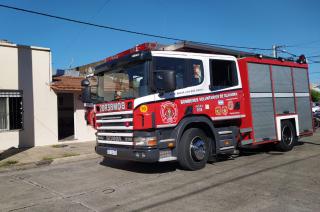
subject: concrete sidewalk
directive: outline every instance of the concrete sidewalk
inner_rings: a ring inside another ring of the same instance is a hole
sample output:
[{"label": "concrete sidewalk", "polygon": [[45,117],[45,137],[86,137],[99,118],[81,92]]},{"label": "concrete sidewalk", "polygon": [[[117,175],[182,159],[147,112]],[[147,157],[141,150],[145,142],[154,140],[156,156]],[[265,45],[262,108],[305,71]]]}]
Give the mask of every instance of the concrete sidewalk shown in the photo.
[{"label": "concrete sidewalk", "polygon": [[30,148],[19,148],[21,149],[14,148],[2,151],[0,151],[0,172],[7,171],[11,170],[24,169],[45,165],[54,164],[72,161],[82,160],[90,158],[95,158],[100,157],[94,151],[95,141],[88,141],[90,142],[72,143],[62,143],[57,145],[36,147]]}]

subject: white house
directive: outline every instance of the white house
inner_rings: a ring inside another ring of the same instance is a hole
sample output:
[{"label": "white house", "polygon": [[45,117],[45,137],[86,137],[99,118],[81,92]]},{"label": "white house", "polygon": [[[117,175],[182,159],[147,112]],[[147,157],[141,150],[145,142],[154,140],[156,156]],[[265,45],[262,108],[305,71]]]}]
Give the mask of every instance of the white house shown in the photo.
[{"label": "white house", "polygon": [[51,83],[51,87],[56,93],[58,97],[58,138],[62,141],[74,141],[72,140],[82,141],[95,140],[95,130],[91,126],[86,123],[85,118],[85,109],[81,100],[81,82],[85,77],[59,76],[53,78],[53,82]]},{"label": "white house", "polygon": [[[59,140],[59,124],[66,123],[58,119],[61,110],[59,110],[58,97],[61,92],[57,93],[51,88],[52,80],[52,70],[51,51],[47,48],[12,44],[7,42],[0,42],[0,151],[12,147],[28,147],[57,144],[63,141]],[[74,136],[71,137],[73,142],[94,140],[94,129],[87,125],[84,119],[84,109],[82,104],[74,93],[71,92],[69,96],[65,96],[64,101],[72,103],[69,109],[67,116],[73,116]],[[79,90],[76,94],[79,95]]]}]

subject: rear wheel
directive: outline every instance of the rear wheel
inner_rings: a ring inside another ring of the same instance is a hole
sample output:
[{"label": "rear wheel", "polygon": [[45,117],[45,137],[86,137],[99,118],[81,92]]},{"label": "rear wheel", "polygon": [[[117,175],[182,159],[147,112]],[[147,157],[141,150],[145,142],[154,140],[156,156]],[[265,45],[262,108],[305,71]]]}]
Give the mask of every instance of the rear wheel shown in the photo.
[{"label": "rear wheel", "polygon": [[275,146],[281,151],[288,151],[292,150],[298,139],[296,135],[296,131],[295,128],[291,122],[286,120],[287,121],[283,121],[281,125],[281,141]]},{"label": "rear wheel", "polygon": [[178,150],[178,159],[179,163],[184,169],[191,170],[198,170],[204,168],[207,162],[209,156],[210,148],[209,139],[203,131],[197,128],[191,128],[187,130],[186,130],[182,136],[179,143]]}]

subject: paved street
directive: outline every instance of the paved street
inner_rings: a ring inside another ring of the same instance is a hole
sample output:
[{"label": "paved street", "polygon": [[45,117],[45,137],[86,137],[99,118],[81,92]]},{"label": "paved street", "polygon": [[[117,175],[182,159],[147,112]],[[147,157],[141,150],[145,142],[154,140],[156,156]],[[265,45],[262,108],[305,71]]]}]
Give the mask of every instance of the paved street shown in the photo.
[{"label": "paved street", "polygon": [[31,169],[23,171],[13,171],[0,174],[0,210],[5,211],[131,211],[141,211],[145,210],[156,211],[261,211],[319,211],[320,205],[320,134],[311,138],[307,138],[291,152],[283,153],[272,151],[255,151],[239,157],[210,164],[203,170],[193,172],[180,170],[176,163],[150,164],[143,164],[120,161],[111,161],[103,162],[99,159],[92,159]]}]

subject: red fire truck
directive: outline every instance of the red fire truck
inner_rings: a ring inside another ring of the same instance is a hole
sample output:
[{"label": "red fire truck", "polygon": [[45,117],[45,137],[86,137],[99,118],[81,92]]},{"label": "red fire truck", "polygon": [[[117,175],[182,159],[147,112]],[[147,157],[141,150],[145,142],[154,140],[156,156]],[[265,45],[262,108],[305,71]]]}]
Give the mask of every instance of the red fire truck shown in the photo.
[{"label": "red fire truck", "polygon": [[[221,154],[232,154],[236,150],[244,147],[269,143],[274,143],[279,150],[288,151],[292,149],[299,137],[313,135],[312,117],[308,73],[308,66],[303,55],[296,61],[276,58],[239,51],[189,42],[183,42],[166,46],[153,43],[145,43],[106,59],[104,64],[95,67],[95,75],[98,80],[98,86],[94,106],[97,134],[96,152],[108,158],[112,158],[148,162],[160,162],[177,160],[184,169],[197,170],[203,168],[208,161]],[[92,101],[90,96],[88,80],[83,80],[83,101]]]}]

